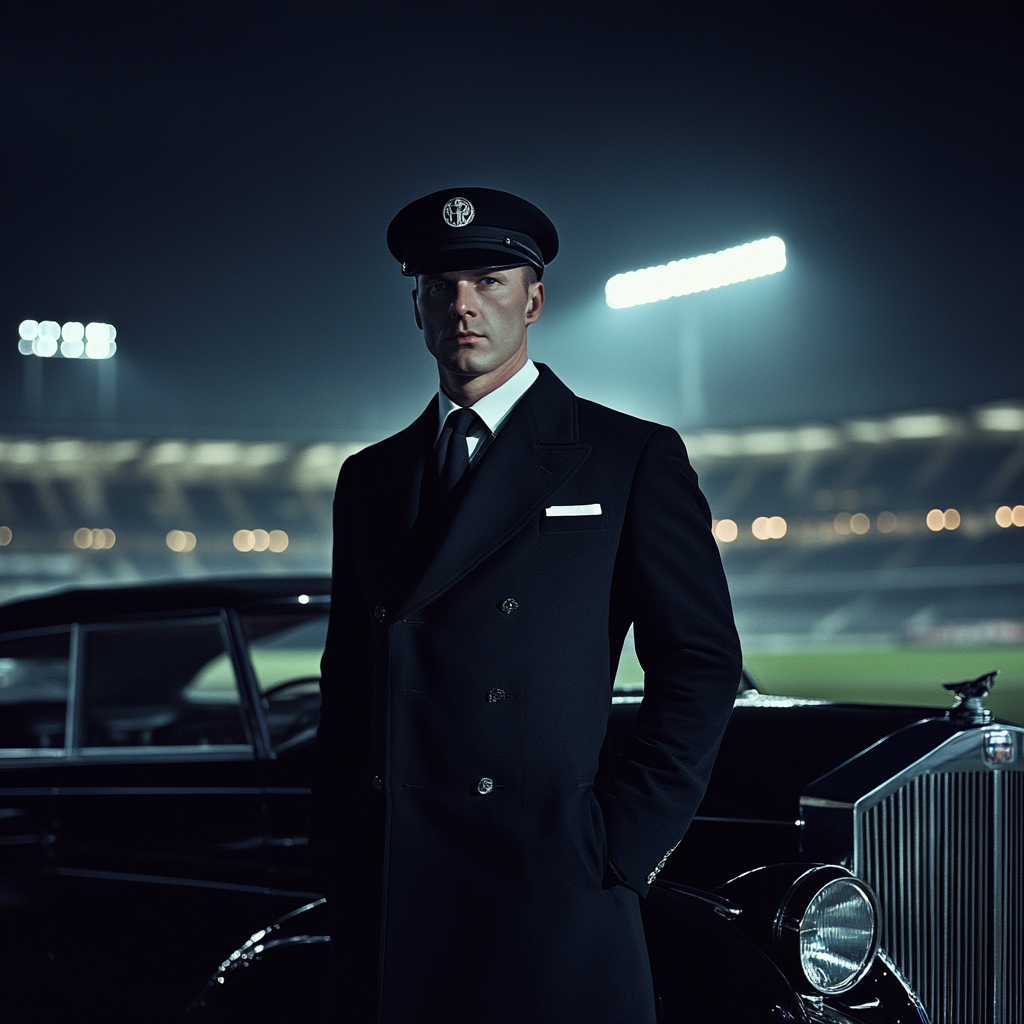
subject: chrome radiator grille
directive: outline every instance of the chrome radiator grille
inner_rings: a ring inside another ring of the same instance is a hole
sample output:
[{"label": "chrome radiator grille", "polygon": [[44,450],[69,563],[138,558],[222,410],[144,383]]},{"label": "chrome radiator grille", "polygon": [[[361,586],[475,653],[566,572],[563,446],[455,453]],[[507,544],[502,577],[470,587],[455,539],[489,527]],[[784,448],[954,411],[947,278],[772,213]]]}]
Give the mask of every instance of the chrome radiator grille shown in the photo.
[{"label": "chrome radiator grille", "polygon": [[875,887],[883,911],[883,943],[923,1002],[935,1024],[1023,1024],[1024,1015],[1024,771],[990,769],[936,772],[917,775],[873,805],[858,808],[854,822],[854,872]]}]

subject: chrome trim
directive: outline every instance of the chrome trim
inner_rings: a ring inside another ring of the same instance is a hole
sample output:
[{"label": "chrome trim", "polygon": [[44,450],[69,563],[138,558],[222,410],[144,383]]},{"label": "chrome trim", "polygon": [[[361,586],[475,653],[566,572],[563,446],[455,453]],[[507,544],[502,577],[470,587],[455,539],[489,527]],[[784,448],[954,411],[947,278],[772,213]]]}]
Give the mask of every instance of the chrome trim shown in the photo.
[{"label": "chrome trim", "polygon": [[1020,759],[994,764],[984,761],[985,740],[990,731],[1012,732],[1018,752],[1024,737],[1021,727],[989,726],[961,731],[857,801],[854,807],[854,872],[876,888],[883,911],[883,942],[935,1021],[961,1024],[1020,1024],[1024,1019],[1024,974],[1012,965],[1024,962],[1024,927],[1019,909],[1024,901],[1024,766]]}]

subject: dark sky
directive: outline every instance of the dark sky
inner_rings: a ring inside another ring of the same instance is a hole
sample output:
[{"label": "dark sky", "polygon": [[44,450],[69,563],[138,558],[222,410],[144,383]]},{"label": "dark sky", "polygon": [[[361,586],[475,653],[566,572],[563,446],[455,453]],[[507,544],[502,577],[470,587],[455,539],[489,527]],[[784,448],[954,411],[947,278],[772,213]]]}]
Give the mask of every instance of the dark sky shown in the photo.
[{"label": "dark sky", "polygon": [[[475,184],[515,191],[541,206],[559,226],[561,253],[547,273],[548,308],[531,335],[531,349],[583,395],[669,423],[681,419],[677,341],[681,317],[697,318],[704,341],[709,426],[823,420],[924,407],[961,407],[1022,394],[1022,147],[1019,3],[431,3],[33,3],[3,5],[3,265],[0,430],[370,440],[402,426],[423,407],[437,379],[410,315],[409,288],[383,243],[389,218],[406,202],[435,189]],[[699,296],[620,312],[604,306],[603,283],[617,272],[708,252],[772,234],[786,240],[790,264],[782,274]],[[23,318],[111,322],[118,328],[118,416],[113,424],[97,418],[96,366],[56,359],[45,363],[45,419],[25,417],[16,326]]]}]

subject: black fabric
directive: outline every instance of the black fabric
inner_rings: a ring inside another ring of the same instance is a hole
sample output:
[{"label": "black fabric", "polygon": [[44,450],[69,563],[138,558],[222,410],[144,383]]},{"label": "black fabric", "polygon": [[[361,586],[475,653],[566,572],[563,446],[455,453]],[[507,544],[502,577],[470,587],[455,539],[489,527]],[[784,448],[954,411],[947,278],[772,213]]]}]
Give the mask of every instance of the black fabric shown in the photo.
[{"label": "black fabric", "polygon": [[[437,432],[436,402],[408,429],[351,457],[342,468],[335,504],[335,539],[331,620],[322,667],[322,710],[313,801],[313,852],[340,886],[380,887],[380,1021],[515,1024],[654,1024],[654,998],[638,903],[667,853],[682,837],[702,797],[738,683],[742,662],[710,515],[677,432],[577,399],[546,366],[480,461],[429,515],[423,501],[437,472],[424,472]],[[605,743],[614,669],[630,622],[646,677],[645,697],[622,753],[609,760]],[[382,777],[383,841],[379,855],[345,839],[363,826],[353,798],[374,774]],[[600,523],[582,530],[544,530],[545,507],[601,504]],[[413,569],[407,559],[418,532],[431,549]],[[487,701],[496,687],[507,699]]]}]

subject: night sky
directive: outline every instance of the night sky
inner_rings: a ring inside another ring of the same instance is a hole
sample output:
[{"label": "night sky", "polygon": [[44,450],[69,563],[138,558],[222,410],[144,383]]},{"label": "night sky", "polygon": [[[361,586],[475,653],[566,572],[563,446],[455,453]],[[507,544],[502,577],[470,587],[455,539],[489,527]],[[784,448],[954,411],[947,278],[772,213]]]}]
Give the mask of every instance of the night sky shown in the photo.
[{"label": "night sky", "polygon": [[[959,408],[1024,394],[1021,70],[1018,3],[508,3],[43,3],[3,5],[3,280],[0,352],[0,432],[371,440],[400,428],[423,408],[437,379],[411,317],[409,287],[384,245],[387,223],[402,205],[434,189],[476,184],[514,191],[544,208],[560,230],[561,252],[545,276],[549,306],[531,334],[531,351],[583,395],[648,418],[681,423],[678,337],[682,320],[699,323],[704,346],[709,427],[828,420],[928,407]],[[602,290],[611,274],[712,251],[773,234],[787,242],[789,265],[782,274],[705,294],[628,310],[608,310]],[[96,364],[52,359],[44,366],[44,416],[25,412],[16,325],[24,318],[111,322],[119,330],[117,418],[99,416]]]}]

